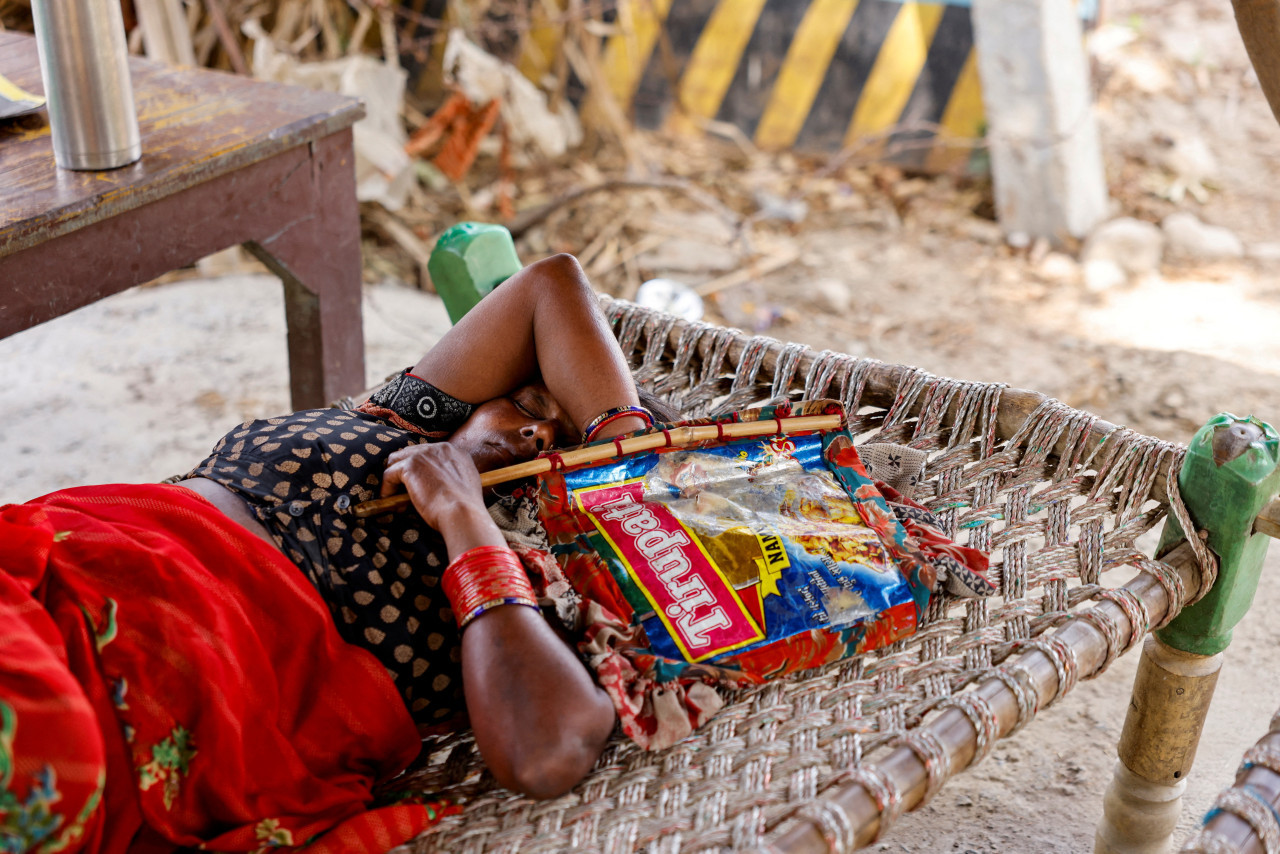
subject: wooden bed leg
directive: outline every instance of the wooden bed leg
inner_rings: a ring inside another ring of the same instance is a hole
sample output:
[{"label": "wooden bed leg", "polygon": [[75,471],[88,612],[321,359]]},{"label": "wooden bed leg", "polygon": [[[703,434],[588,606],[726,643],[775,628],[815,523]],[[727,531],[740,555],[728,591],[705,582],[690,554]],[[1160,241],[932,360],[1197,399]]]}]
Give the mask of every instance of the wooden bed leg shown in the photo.
[{"label": "wooden bed leg", "polygon": [[[1118,749],[1119,763],[1104,800],[1104,815],[1095,835],[1095,854],[1155,854],[1166,850],[1180,813],[1182,791],[1192,765],[1225,650],[1230,642],[1233,628],[1245,615],[1254,597],[1269,537],[1254,531],[1254,518],[1280,489],[1280,441],[1274,428],[1262,421],[1222,414],[1209,421],[1193,438],[1178,484],[1196,526],[1209,531],[1208,545],[1219,557],[1219,576],[1212,589],[1145,644]],[[1183,537],[1180,527],[1171,518],[1161,538],[1160,553]]]}]

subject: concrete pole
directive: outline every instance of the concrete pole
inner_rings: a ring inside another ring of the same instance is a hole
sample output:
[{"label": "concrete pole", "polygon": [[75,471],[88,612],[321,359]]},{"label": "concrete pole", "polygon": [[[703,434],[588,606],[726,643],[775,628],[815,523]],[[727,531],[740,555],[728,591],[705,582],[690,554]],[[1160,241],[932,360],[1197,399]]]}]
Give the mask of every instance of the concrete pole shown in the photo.
[{"label": "concrete pole", "polygon": [[972,0],[971,8],[977,59],[982,88],[998,218],[1005,234],[1048,239],[1053,245],[1071,247],[1105,217],[1108,197],[1081,27],[1072,0]]}]

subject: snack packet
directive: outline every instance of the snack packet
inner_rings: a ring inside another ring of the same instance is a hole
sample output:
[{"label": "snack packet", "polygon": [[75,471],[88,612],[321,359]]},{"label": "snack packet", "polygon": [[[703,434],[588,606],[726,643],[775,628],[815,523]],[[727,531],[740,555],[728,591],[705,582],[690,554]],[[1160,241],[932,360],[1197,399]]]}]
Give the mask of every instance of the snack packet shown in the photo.
[{"label": "snack packet", "polygon": [[[618,708],[625,732],[644,746],[658,748],[682,737],[720,705],[712,687],[739,687],[885,646],[915,631],[937,581],[934,569],[867,474],[846,430],[834,430],[714,441],[631,455],[542,477],[539,492],[540,514],[557,567],[580,600],[582,650]],[[732,421],[775,419],[784,428],[786,417],[841,412],[834,401],[815,401],[738,413]]]}]

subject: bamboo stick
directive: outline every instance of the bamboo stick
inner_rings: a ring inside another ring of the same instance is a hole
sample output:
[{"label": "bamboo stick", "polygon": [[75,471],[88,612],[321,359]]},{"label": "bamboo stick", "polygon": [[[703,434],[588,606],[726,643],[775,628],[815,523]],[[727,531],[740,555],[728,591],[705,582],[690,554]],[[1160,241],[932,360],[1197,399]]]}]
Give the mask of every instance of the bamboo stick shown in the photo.
[{"label": "bamboo stick", "polygon": [[[486,472],[481,474],[481,485],[487,487],[552,471],[558,466],[569,467],[615,458],[620,453],[629,454],[669,447],[681,447],[700,441],[729,438],[787,434],[840,428],[843,420],[842,415],[823,415],[777,418],[768,420],[679,428],[637,436],[611,444],[595,445]],[[360,518],[401,510],[412,505],[407,493],[389,497],[363,502],[355,506],[354,513]]]},{"label": "bamboo stick", "polygon": [[[998,406],[996,435],[998,440],[1006,440],[1014,436],[1036,409],[1050,398],[1041,392],[1008,386],[1002,390]],[[862,403],[886,407],[891,405],[900,387],[917,370],[909,366],[884,363],[870,367]],[[1261,511],[1255,526],[1256,531],[1280,540],[1280,499],[1275,499]],[[775,341],[768,343],[758,382],[766,385],[771,378],[779,355],[785,349],[782,342]],[[1102,444],[1110,435],[1123,428],[1099,417],[1094,423],[1086,438],[1087,442]],[[727,364],[736,364],[741,359],[747,343],[745,336],[736,336],[730,343],[726,357]],[[694,324],[681,318],[672,326],[668,334],[668,345],[673,351],[685,329]],[[1152,490],[1152,497],[1160,501],[1168,500],[1167,471],[1158,474]],[[811,350],[803,354],[795,371],[797,377],[806,377],[818,355]],[[958,406],[953,402],[943,416],[942,423],[947,426],[953,425]],[[908,407],[908,415],[918,415],[923,403],[923,396]],[[1059,457],[1065,447],[1066,436],[1058,438],[1052,453]],[[709,356],[711,344],[705,339],[698,344],[702,357]],[[604,295],[601,301],[606,307],[612,298]],[[661,313],[640,309],[656,316]]]},{"label": "bamboo stick", "polygon": [[[820,799],[845,812],[854,834],[854,849],[870,843],[879,831],[879,813],[873,798],[860,784],[852,783],[828,791]],[[935,735],[947,751],[953,774],[965,769],[975,754],[977,735],[967,716],[951,707],[920,728]],[[1076,615],[1055,632],[1057,636],[1075,651],[1080,680],[1097,674],[1106,660],[1107,640],[1095,626]],[[896,748],[874,766],[892,778],[901,793],[904,812],[921,802],[928,782],[925,766],[916,753],[904,746]],[[1051,660],[1037,648],[1009,657],[1004,667],[1024,670],[1030,675],[1042,709],[1055,700],[1058,690],[1058,676]],[[828,854],[831,849],[819,827],[810,821],[799,820],[775,839],[769,850],[789,854]],[[1009,734],[1017,720],[1017,698],[1005,683],[993,677],[982,681],[975,690],[989,702],[999,721],[999,737]],[[1124,586],[1145,603],[1153,625],[1162,621],[1170,606],[1167,592],[1151,574],[1142,572]],[[1162,560],[1177,572],[1185,585],[1188,598],[1193,598],[1199,590],[1200,575],[1191,547],[1184,542]],[[1107,599],[1090,609],[1117,621],[1121,638],[1129,636],[1134,628],[1120,607]]]}]

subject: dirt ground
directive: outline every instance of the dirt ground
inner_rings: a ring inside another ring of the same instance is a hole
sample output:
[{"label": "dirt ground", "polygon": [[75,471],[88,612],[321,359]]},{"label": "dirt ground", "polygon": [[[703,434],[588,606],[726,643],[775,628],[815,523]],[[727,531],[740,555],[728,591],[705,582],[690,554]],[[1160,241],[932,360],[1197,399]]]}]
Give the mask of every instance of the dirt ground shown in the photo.
[{"label": "dirt ground", "polygon": [[[1280,132],[1250,71],[1226,3],[1120,1],[1106,7],[1110,26],[1093,37],[1095,84],[1114,213],[1156,222],[1178,209],[1232,230],[1247,248],[1246,256],[1227,260],[1167,259],[1155,273],[1104,291],[1086,287],[1077,252],[1038,245],[1012,249],[981,211],[987,193],[980,184],[905,176],[889,170],[840,173],[818,182],[802,159],[747,154],[727,176],[693,164],[681,176],[707,186],[728,181],[808,206],[799,222],[759,220],[759,234],[798,249],[798,260],[752,283],[726,289],[707,303],[708,319],[791,341],[918,366],[938,374],[1036,389],[1143,432],[1185,442],[1203,421],[1222,410],[1280,420],[1280,238],[1271,232],[1280,218]],[[0,456],[6,465],[0,501],[22,500],[67,485],[118,480],[155,480],[190,468],[233,423],[288,408],[280,286],[261,274],[212,279],[184,275],[118,296],[0,342]],[[1130,654],[1099,679],[1082,684],[1027,731],[1000,744],[986,763],[952,782],[931,805],[905,818],[878,850],[918,852],[1090,852],[1136,663]],[[1254,609],[1235,634],[1187,794],[1177,840],[1190,833],[1280,702],[1280,680],[1271,679],[1280,632],[1268,605],[1280,600],[1280,548],[1273,548]],[[409,362],[448,326],[436,297],[386,279],[411,279],[371,243],[365,307],[370,382]],[[661,247],[629,266],[642,277],[663,273],[695,285],[721,273],[685,264]],[[587,250],[590,236],[568,246],[548,228],[531,231],[520,247],[525,258],[545,249]],[[652,140],[654,149],[682,144]]]}]

